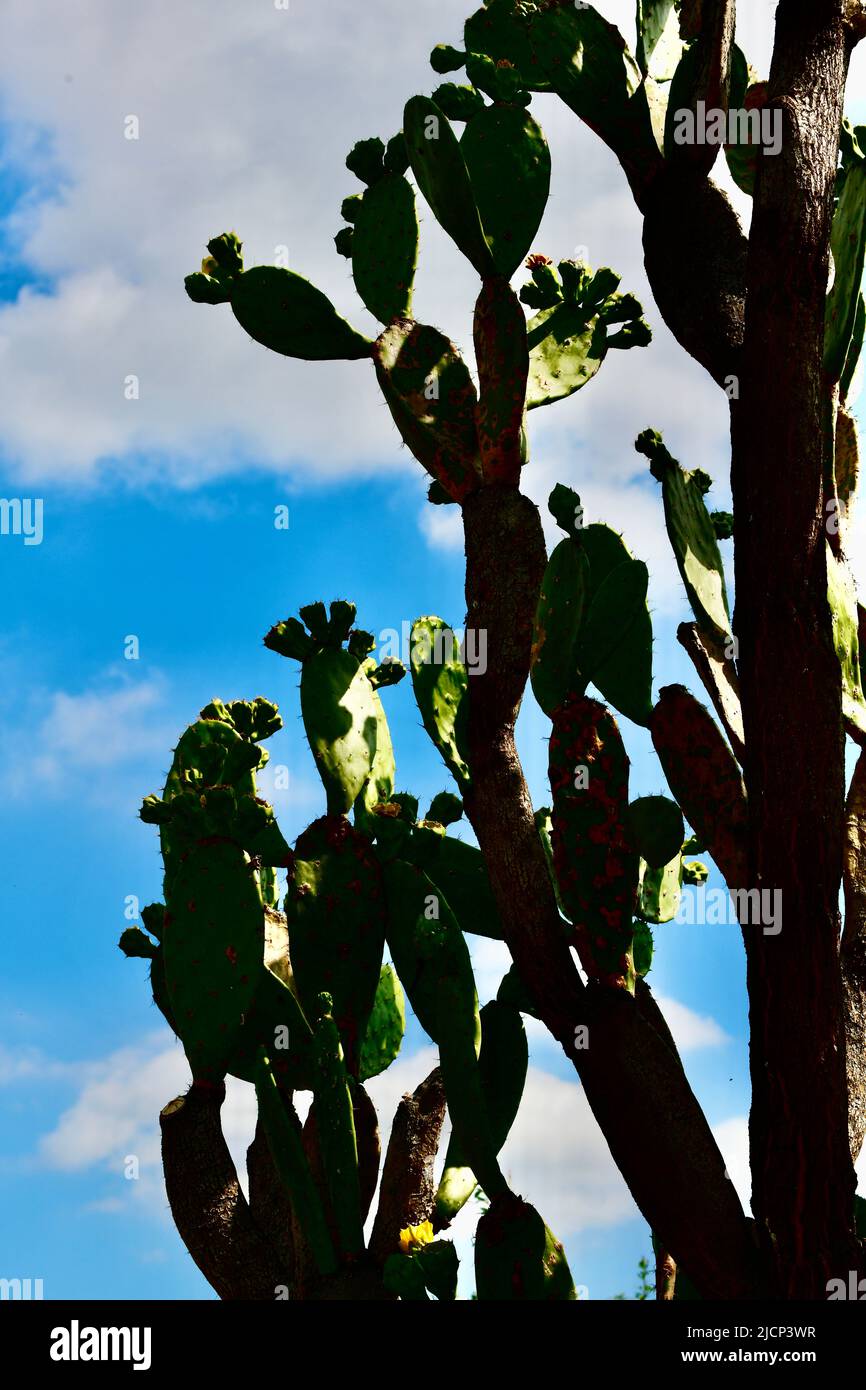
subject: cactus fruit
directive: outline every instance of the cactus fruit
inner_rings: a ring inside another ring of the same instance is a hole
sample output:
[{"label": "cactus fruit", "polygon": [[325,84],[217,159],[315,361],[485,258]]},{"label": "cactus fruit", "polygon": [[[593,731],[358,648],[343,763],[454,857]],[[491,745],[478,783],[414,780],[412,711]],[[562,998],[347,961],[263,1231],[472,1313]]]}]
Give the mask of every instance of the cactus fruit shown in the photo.
[{"label": "cactus fruit", "polygon": [[412,291],[418,255],[418,220],[412,187],[402,175],[387,174],[367,189],[355,213],[351,250],[354,283],[359,295],[370,312],[385,325],[411,313]]},{"label": "cactus fruit", "polygon": [[478,1298],[482,1300],[513,1301],[576,1301],[577,1295],[563,1249],[534,1207],[513,1193],[504,1193],[493,1198],[490,1207],[478,1223],[475,1241],[475,1266]]},{"label": "cactus fruit", "polygon": [[[528,1049],[524,1027],[519,1011],[511,1005],[493,1000],[484,1005],[480,1015],[482,1036],[479,1066],[483,1091],[496,1153],[500,1151],[514,1122],[523,1092],[528,1066]],[[450,1223],[475,1190],[477,1178],[465,1157],[456,1132],[452,1137],[446,1154],[444,1168],[436,1194],[433,1221],[438,1230]]]},{"label": "cactus fruit", "polygon": [[604,706],[583,696],[566,703],[555,713],[549,747],[549,773],[553,799],[552,836],[554,863],[562,901],[574,929],[575,942],[585,971],[604,983],[633,992],[632,923],[637,896],[639,857],[631,843],[627,826],[629,762],[614,718]]},{"label": "cactus fruit", "polygon": [[445,114],[428,98],[416,95],[405,105],[403,125],[413,174],[420,189],[438,221],[483,278],[496,273],[496,265],[484,234],[470,178],[459,143]]},{"label": "cactus fruit", "polygon": [[652,740],[672,793],[700,840],[706,845],[731,889],[742,888],[747,878],[746,845],[747,813],[746,793],[741,774],[733,755],[708,711],[683,686],[673,685],[662,689],[650,722]]},{"label": "cactus fruit", "polygon": [[360,1056],[359,1078],[362,1082],[380,1074],[394,1061],[400,1050],[405,1029],[405,1007],[403,991],[398,978],[391,965],[383,964],[372,1009],[365,1031]]},{"label": "cactus fruit", "polygon": [[829,382],[838,382],[843,374],[856,325],[866,254],[866,159],[851,159],[834,216],[831,244],[834,266],[834,282],[827,299],[824,354],[824,372]]},{"label": "cactus fruit", "polygon": [[525,317],[516,295],[505,279],[491,277],[484,283],[476,305],[474,320],[474,338],[479,381],[479,397],[476,415],[482,471],[485,482],[518,483],[523,459],[521,451],[529,361]]},{"label": "cactus fruit", "polygon": [[686,472],[669,453],[660,434],[647,429],[637,439],[635,448],[649,459],[651,473],[662,484],[666,527],[690,604],[699,625],[722,642],[731,636],[730,614],[721,557],[714,527],[704,500],[709,481],[700,470]]},{"label": "cactus fruit", "polygon": [[349,1073],[359,1076],[361,1048],[377,994],[385,936],[383,894],[380,870],[369,840],[353,828],[345,817],[328,815],[314,822],[297,841],[286,901],[290,953],[296,988],[307,1018],[314,1016],[317,997],[323,992],[330,994]]},{"label": "cactus fruit", "polygon": [[234,315],[247,333],[257,342],[277,353],[306,360],[353,360],[371,356],[372,343],[348,324],[337,312],[330,300],[306,279],[291,270],[273,266],[257,266],[237,276],[231,284],[231,304]]},{"label": "cactus fruit", "polygon": [[390,325],[375,343],[375,363],[377,378],[397,428],[414,455],[453,500],[461,501],[480,485],[481,477],[476,420],[477,395],[470,373],[453,344],[435,328],[405,320]]},{"label": "cactus fruit", "polygon": [[539,226],[548,200],[550,179],[550,155],[543,132],[529,113],[517,106],[496,104],[482,107],[466,124],[460,145],[481,224],[497,273],[508,280],[528,254]]}]

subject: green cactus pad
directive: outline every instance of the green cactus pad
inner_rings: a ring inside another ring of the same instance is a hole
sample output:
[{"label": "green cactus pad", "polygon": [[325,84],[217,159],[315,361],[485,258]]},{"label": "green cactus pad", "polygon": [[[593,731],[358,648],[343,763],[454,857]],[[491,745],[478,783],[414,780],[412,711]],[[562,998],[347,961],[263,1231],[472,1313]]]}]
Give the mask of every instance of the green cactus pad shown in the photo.
[{"label": "green cactus pad", "polygon": [[268,907],[264,913],[264,958],[258,973],[254,992],[244,1017],[243,1025],[231,1053],[229,1072],[243,1081],[255,1083],[260,1050],[263,1046],[269,1055],[271,1068],[279,1084],[288,1090],[310,1089],[312,1085],[311,1054],[312,1031],[298,1000],[288,952],[288,931],[285,915]]},{"label": "green cactus pad", "polygon": [[195,1079],[216,1083],[223,1079],[254,995],[264,955],[264,912],[254,870],[240,846],[224,840],[191,849],[175,874],[169,900],[163,949],[169,1001]]},{"label": "green cactus pad", "polygon": [[124,930],[118,942],[119,949],[129,958],[136,958],[153,959],[159,949],[139,927],[131,926]]},{"label": "green cactus pad", "polygon": [[370,815],[374,806],[389,801],[393,792],[396,768],[392,741],[385,711],[377,689],[371,679],[376,664],[368,658],[363,667],[371,681],[372,701],[376,715],[375,751],[369,775],[354,805],[354,814],[356,827],[371,836],[374,832]]},{"label": "green cactus pad", "polygon": [[542,130],[527,111],[516,106],[496,105],[482,107],[468,122],[459,142],[483,230],[497,272],[508,280],[520,265],[531,248],[547,204],[550,182],[550,153]]},{"label": "green cactus pad", "polygon": [[495,273],[496,266],[484,234],[471,181],[459,143],[444,113],[428,98],[416,95],[406,104],[403,123],[412,171],[420,189],[438,221],[483,278]]},{"label": "green cactus pad", "polygon": [[536,1209],[514,1194],[508,1193],[495,1197],[477,1225],[475,1243],[475,1269],[478,1300],[498,1301],[576,1301],[577,1295],[562,1245],[547,1227]]},{"label": "green cactus pad", "polygon": [[503,940],[503,930],[483,855],[475,846],[418,825],[414,830],[402,856],[424,871],[448,902],[458,921],[462,931],[498,940]]},{"label": "green cactus pad", "polygon": [[650,75],[657,81],[668,81],[672,78],[682,52],[676,0],[638,0],[636,17],[638,40],[635,54],[640,71],[646,76]]},{"label": "green cactus pad", "polygon": [[577,664],[583,678],[591,682],[616,709],[642,726],[648,723],[652,708],[652,625],[647,603],[648,572],[645,564],[635,559],[613,568],[595,590],[586,610],[577,645]]},{"label": "green cactus pad", "polygon": [[840,381],[840,402],[844,405],[848,400],[862,352],[866,330],[866,296],[861,292],[858,297],[851,342],[849,347],[844,369]]},{"label": "green cactus pad", "polygon": [[743,888],[747,875],[746,849],[747,815],[746,793],[739,767],[729,747],[708,711],[683,686],[673,685],[662,689],[650,723],[652,740],[672,793],[702,843],[707,846],[731,889]]},{"label": "green cactus pad", "polygon": [[633,953],[636,977],[644,979],[650,971],[652,964],[654,947],[653,936],[649,926],[644,921],[637,921],[634,925]]},{"label": "green cactus pad", "polygon": [[589,561],[585,550],[571,539],[565,539],[557,545],[551,554],[545,571],[534,621],[530,677],[533,691],[540,706],[549,716],[563,702],[575,683],[577,663],[577,640],[584,614],[584,606],[589,570]]},{"label": "green cactus pad", "polygon": [[[496,1153],[500,1151],[515,1120],[524,1088],[528,1064],[528,1047],[522,1019],[518,1009],[493,999],[483,1007],[480,1014],[482,1037],[479,1065],[482,1085]],[[456,1134],[452,1134],[446,1155],[444,1168],[435,1199],[433,1220],[438,1230],[448,1225],[472,1194],[477,1184],[475,1174],[467,1162]]]},{"label": "green cactus pad", "polygon": [[378,1075],[390,1066],[399,1053],[405,1030],[405,1005],[402,987],[391,965],[385,963],[382,967],[372,1010],[365,1033],[361,1050],[359,1078],[362,1082]]},{"label": "green cactus pad", "polygon": [[389,324],[395,319],[408,316],[411,310],[412,292],[418,254],[418,221],[413,190],[405,177],[387,174],[367,190],[355,215],[352,245],[353,278],[359,295],[370,312],[384,324]]},{"label": "green cactus pad", "polygon": [[652,795],[639,798],[629,804],[627,816],[627,825],[634,844],[643,858],[652,869],[661,869],[679,854],[685,837],[685,829],[682,814],[677,804],[665,796]]},{"label": "green cactus pad", "polygon": [[486,482],[518,483],[522,464],[522,434],[524,422],[526,389],[529,364],[525,316],[517,296],[504,278],[492,277],[484,283],[476,304],[474,319],[474,340],[479,381],[479,398],[476,416],[483,474]]},{"label": "green cactus pad", "polygon": [[480,484],[481,472],[475,414],[478,400],[471,375],[453,344],[435,328],[405,320],[389,326],[375,344],[375,364],[378,381],[402,438],[425,469],[438,481],[453,500],[460,501]]},{"label": "green cactus pad", "polygon": [[854,578],[845,560],[835,555],[827,542],[828,597],[833,629],[834,644],[839,661],[842,677],[842,700],[843,716],[851,733],[860,738],[866,735],[866,704],[861,677],[860,651],[857,594]]},{"label": "green cactus pad", "polygon": [[549,775],[553,799],[552,842],[555,868],[562,901],[575,930],[575,942],[585,971],[600,982],[633,992],[632,925],[638,886],[639,856],[633,849],[627,827],[629,762],[614,717],[599,703],[584,697],[572,700],[555,712],[549,747]]},{"label": "green cactus pad", "polygon": [[239,276],[233,281],[231,301],[233,311],[239,323],[253,339],[274,352],[306,360],[358,359],[371,356],[372,343],[340,317],[329,299],[303,277],[287,269],[273,266],[257,266]]},{"label": "green cactus pad", "polygon": [[649,459],[652,474],[662,485],[666,527],[688,597],[698,624],[723,641],[731,635],[729,608],[722,562],[714,527],[704,500],[706,475],[700,470],[686,472],[669,453],[658,433],[648,429],[636,440],[636,448]]},{"label": "green cactus pad", "polygon": [[354,1108],[337,1025],[330,1009],[330,995],[321,994],[312,1045],[314,1071],[315,1123],[340,1254],[351,1258],[357,1257],[364,1249],[357,1139],[355,1129]]},{"label": "green cactus pad", "polygon": [[637,909],[637,916],[650,923],[659,924],[673,920],[680,906],[682,884],[684,880],[684,868],[681,856],[679,852],[662,868],[651,868],[642,859]]},{"label": "green cactus pad", "polygon": [[824,358],[824,371],[829,381],[837,382],[843,374],[855,326],[866,258],[866,159],[852,163],[848,169],[833,221],[831,245],[835,271],[834,282],[827,301]]},{"label": "green cactus pad", "polygon": [[394,964],[418,1020],[438,1046],[449,1111],[455,1130],[483,1187],[490,1195],[508,1189],[498,1164],[477,1061],[481,1030],[474,976],[464,937],[447,901],[428,877],[415,866],[396,860],[383,868],[388,912],[387,938]]},{"label": "green cactus pad", "polygon": [[369,840],[355,830],[343,816],[326,816],[313,823],[298,839],[286,902],[290,954],[297,992],[307,1017],[314,1016],[317,996],[326,990],[333,999],[334,1013],[350,1073],[358,1076],[361,1047],[379,984],[385,932],[381,874]]},{"label": "green cactus pad", "polygon": [[321,1201],[304,1151],[300,1123],[290,1102],[276,1083],[266,1051],[262,1049],[258,1058],[255,1083],[257,1100],[268,1144],[276,1169],[290,1197],[294,1214],[309,1246],[319,1273],[326,1276],[335,1272],[338,1264]]},{"label": "green cactus pad", "polygon": [[467,51],[486,55],[498,63],[503,60],[511,64],[517,73],[523,87],[535,91],[550,91],[551,84],[532,55],[528,42],[527,29],[513,0],[488,0],[487,4],[469,17],[464,26],[464,40]]},{"label": "green cactus pad", "polygon": [[643,108],[634,100],[640,89],[642,76],[619,31],[587,3],[579,8],[562,6],[551,7],[531,16],[530,35],[532,54],[554,90],[567,105],[614,149],[648,143],[652,137]]},{"label": "green cactus pad", "polygon": [[346,813],[353,805],[371,774],[376,751],[378,716],[373,690],[363,668],[347,650],[324,647],[303,662],[301,680],[301,707],[306,731],[316,764],[326,790],[329,815]]},{"label": "green cactus pad", "polygon": [[468,729],[468,675],[460,656],[459,644],[452,630],[438,617],[428,616],[416,619],[411,630],[410,666],[414,693],[425,728],[461,789],[468,785],[470,777],[467,759]]},{"label": "green cactus pad", "polygon": [[464,809],[462,800],[449,791],[443,791],[436,794],[432,800],[425,819],[446,826],[457,822],[463,817]]},{"label": "green cactus pad", "polygon": [[[749,196],[753,196],[759,158],[760,141],[754,143],[748,138],[725,144],[724,150],[729,171],[739,189]],[[742,102],[731,102],[732,108],[741,109],[748,112],[759,111],[767,104],[769,88],[768,82],[758,82],[747,86]]]},{"label": "green cactus pad", "polygon": [[561,303],[542,310],[530,320],[527,326],[527,339],[530,351],[526,406],[530,410],[566,398],[587,384],[599,370],[607,351],[606,327],[596,318],[587,319],[586,311],[580,306],[572,303]]}]

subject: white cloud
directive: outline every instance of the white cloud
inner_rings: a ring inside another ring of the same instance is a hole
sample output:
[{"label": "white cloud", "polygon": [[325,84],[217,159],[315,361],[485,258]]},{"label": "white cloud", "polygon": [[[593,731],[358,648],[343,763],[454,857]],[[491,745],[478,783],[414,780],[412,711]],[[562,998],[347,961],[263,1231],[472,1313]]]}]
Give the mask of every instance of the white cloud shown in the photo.
[{"label": "white cloud", "polygon": [[731,1041],[730,1037],[710,1015],[700,1015],[674,999],[656,996],[656,1001],[667,1022],[679,1050],[684,1052],[724,1046]]},{"label": "white cloud", "polygon": [[727,1175],[733,1183],[745,1212],[751,1213],[751,1180],[749,1158],[748,1116],[735,1116],[713,1127],[713,1133],[725,1162]]},{"label": "white cloud", "polygon": [[[111,672],[87,689],[75,692],[32,690],[23,715],[4,724],[0,739],[3,767],[2,785],[5,793],[14,797],[83,794],[92,802],[121,807],[127,814],[139,793],[126,785],[126,776],[158,758],[161,768],[178,732],[165,713],[165,694],[161,680],[157,676],[137,682]],[[22,747],[27,749],[26,760],[21,757]]]}]

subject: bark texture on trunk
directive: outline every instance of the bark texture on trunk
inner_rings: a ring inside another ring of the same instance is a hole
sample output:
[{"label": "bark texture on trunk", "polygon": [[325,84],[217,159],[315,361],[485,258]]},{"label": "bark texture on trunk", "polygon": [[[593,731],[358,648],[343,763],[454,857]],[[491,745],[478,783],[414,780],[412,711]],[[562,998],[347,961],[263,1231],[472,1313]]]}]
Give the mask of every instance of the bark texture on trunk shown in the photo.
[{"label": "bark texture on trunk", "polygon": [[251,1214],[221,1129],[220,1112],[225,1093],[224,1088],[194,1086],[187,1094],[172,1101],[161,1111],[162,1157],[167,1193],[175,1225],[195,1263],[222,1300],[274,1300],[278,1287],[285,1282],[285,1266],[276,1247],[264,1239]]},{"label": "bark texture on trunk", "polygon": [[[750,1231],[711,1132],[648,991],[642,1007],[618,991],[584,986],[567,943],[514,740],[515,721],[528,675],[534,612],[546,557],[538,509],[514,488],[493,485],[475,494],[463,503],[467,567],[467,628],[486,634],[487,668],[469,679],[469,759],[472,781],[464,802],[485,858],[508,944],[519,971],[545,1022],[579,1072],[587,1097],[613,1155],[644,1215],[707,1297],[750,1297],[758,1290]],[[576,1028],[588,1029],[588,1047],[576,1046]]]},{"label": "bark texture on trunk", "polygon": [[829,398],[823,375],[824,317],[839,126],[847,62],[842,0],[780,0],[770,84],[770,106],[783,112],[783,149],[759,167],[750,242],[747,307],[738,404],[734,407],[732,482],[735,518],[736,616],[750,819],[750,886],[781,893],[783,924],[777,936],[753,926],[747,934],[753,1098],[750,1125],[754,1210],[772,1244],[784,1295],[821,1297],[830,1272],[848,1260],[855,1187],[848,1147],[842,992],[838,957],[844,757],[839,664],[834,652],[828,602],[823,506],[828,468],[825,421]]}]

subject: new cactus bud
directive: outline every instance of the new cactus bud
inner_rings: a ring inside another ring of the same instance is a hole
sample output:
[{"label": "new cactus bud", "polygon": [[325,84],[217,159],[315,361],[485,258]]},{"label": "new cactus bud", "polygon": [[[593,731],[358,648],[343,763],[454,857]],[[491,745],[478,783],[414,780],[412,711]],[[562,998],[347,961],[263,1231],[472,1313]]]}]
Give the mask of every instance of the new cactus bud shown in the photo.
[{"label": "new cactus bud", "polygon": [[467,122],[485,108],[484,97],[472,86],[450,82],[442,84],[433,91],[432,100],[449,120],[459,122]]},{"label": "new cactus bud", "polygon": [[430,54],[430,63],[435,72],[442,74],[460,69],[465,65],[466,54],[450,45],[444,44],[437,44]]},{"label": "new cactus bud", "polygon": [[334,237],[334,243],[337,253],[347,259],[352,259],[353,254],[354,236],[354,231],[351,226],[347,226],[340,229]]},{"label": "new cactus bud", "polygon": [[144,932],[138,926],[132,926],[124,930],[119,940],[118,945],[121,951],[129,958],[153,959],[158,949]]},{"label": "new cactus bud", "polygon": [[390,174],[401,175],[405,174],[409,168],[409,161],[408,150],[404,134],[400,131],[388,141],[385,151],[384,162],[385,171]]},{"label": "new cactus bud", "polygon": [[468,736],[468,675],[461,659],[458,641],[452,630],[439,617],[423,617],[416,620],[411,631],[410,665],[414,694],[426,729],[461,789],[469,783],[469,771],[466,755]]},{"label": "new cactus bud", "polygon": [[384,165],[385,145],[379,137],[357,141],[346,158],[346,167],[362,182],[371,186],[384,175]]},{"label": "new cactus bud", "polygon": [[635,448],[649,459],[651,473],[662,485],[666,527],[691,607],[699,624],[724,641],[731,633],[729,610],[723,567],[713,524],[703,498],[711,482],[702,470],[685,471],[669,453],[660,434],[647,429],[638,437]]},{"label": "new cactus bud", "polygon": [[431,802],[425,819],[447,826],[458,821],[462,818],[464,809],[462,800],[449,791],[444,791],[435,795]]}]

